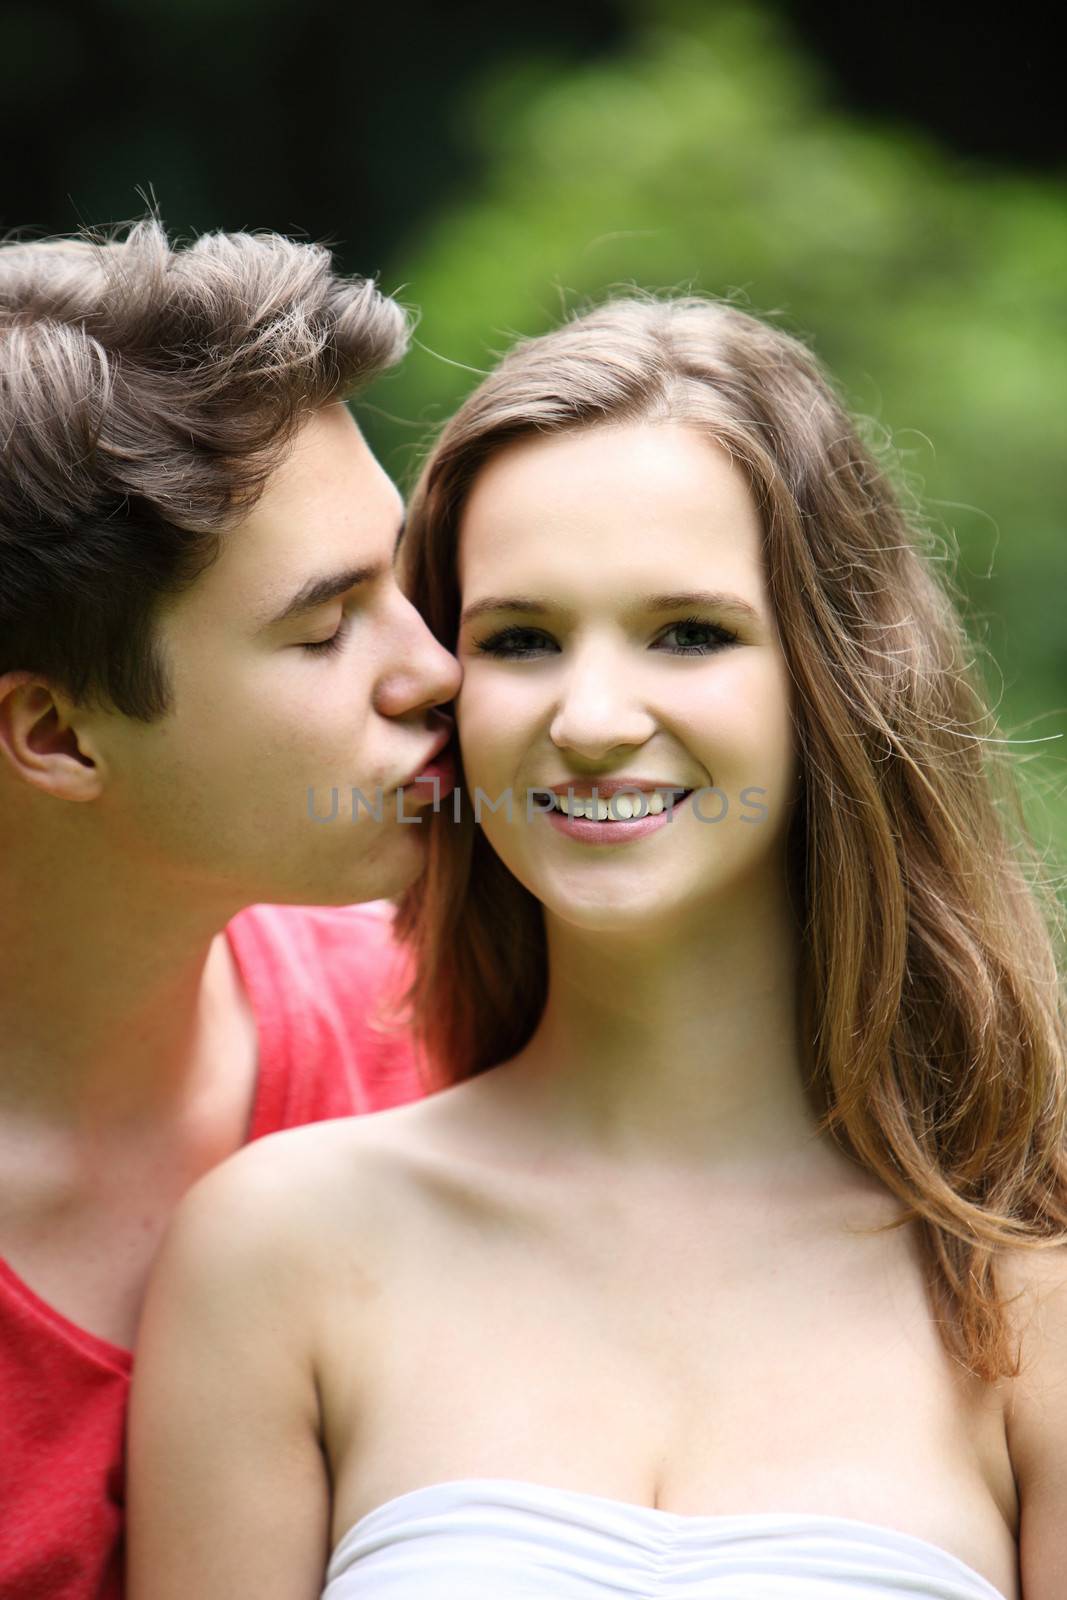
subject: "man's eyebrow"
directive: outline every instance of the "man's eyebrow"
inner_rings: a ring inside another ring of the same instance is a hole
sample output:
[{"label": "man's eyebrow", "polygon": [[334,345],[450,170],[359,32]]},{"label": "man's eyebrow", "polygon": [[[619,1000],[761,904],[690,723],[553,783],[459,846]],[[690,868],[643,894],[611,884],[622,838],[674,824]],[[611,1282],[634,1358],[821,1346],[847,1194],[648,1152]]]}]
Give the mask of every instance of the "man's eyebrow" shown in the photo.
[{"label": "man's eyebrow", "polygon": [[[348,568],[307,580],[278,611],[270,614],[261,621],[261,628],[273,628],[288,620],[312,610],[362,584],[382,576],[385,569],[378,563]],[[404,533],[405,525],[402,521],[394,548],[394,560]]]},{"label": "man's eyebrow", "polygon": [[[762,615],[752,604],[738,595],[722,591],[698,590],[667,593],[646,596],[632,608],[632,614],[655,614],[691,608],[705,608],[756,623],[762,622]],[[542,615],[554,610],[549,602],[539,597],[523,596],[490,596],[472,603],[464,609],[460,622],[467,623],[484,614],[492,612],[508,612],[529,615]],[[571,614],[567,608],[557,608],[560,614],[568,618]]]}]

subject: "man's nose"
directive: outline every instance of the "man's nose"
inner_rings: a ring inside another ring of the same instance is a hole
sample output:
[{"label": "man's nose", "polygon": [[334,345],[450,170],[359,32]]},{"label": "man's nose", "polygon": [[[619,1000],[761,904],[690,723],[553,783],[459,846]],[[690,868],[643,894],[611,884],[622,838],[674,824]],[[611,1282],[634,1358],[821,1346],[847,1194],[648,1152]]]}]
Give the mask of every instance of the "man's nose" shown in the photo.
[{"label": "man's nose", "polygon": [[398,628],[397,649],[389,671],[381,677],[378,692],[378,709],[383,715],[397,716],[449,702],[457,695],[462,679],[462,669],[457,659],[434,636],[414,606],[404,601],[408,616]]}]

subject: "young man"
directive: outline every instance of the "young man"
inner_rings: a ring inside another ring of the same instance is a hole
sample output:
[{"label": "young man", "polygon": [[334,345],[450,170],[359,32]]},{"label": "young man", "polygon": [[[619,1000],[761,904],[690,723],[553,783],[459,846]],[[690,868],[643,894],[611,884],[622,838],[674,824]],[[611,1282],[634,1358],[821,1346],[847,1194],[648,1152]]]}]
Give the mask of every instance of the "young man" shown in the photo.
[{"label": "young man", "polygon": [[39,242],[0,247],[0,1067],[0,1596],[86,1600],[120,1594],[123,1423],[130,1357],[145,1278],[170,1212],[192,1181],[248,1140],[284,1126],[376,1108],[420,1095],[419,1059],[407,1038],[374,1029],[375,1003],[404,979],[387,902],[420,872],[427,828],[417,825],[433,786],[405,787],[447,744],[459,669],[398,589],[393,567],[403,507],[342,401],[404,352],[405,317],[367,281],[338,279],[324,250],[273,236],[213,235],[177,250],[151,220],[111,243]]}]

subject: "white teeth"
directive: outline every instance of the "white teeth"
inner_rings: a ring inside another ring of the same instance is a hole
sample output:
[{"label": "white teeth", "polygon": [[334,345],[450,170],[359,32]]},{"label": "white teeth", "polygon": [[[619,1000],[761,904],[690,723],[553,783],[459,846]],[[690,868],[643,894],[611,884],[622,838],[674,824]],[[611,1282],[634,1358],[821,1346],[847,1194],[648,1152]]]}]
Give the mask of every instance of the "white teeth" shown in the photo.
[{"label": "white teeth", "polygon": [[617,794],[610,809],[608,801],[600,798],[594,801],[592,797],[571,799],[565,794],[556,796],[555,804],[565,815],[603,822],[623,821],[642,818],[648,815],[660,815],[666,808],[666,803],[661,792],[634,791],[632,795]]}]

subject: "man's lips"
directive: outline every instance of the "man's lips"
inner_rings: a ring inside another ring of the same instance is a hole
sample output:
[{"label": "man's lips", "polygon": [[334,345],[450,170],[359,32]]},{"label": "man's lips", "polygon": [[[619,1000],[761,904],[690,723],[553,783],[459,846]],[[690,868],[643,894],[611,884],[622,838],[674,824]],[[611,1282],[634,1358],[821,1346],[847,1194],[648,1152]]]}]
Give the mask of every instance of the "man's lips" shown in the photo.
[{"label": "man's lips", "polygon": [[451,753],[445,753],[452,736],[452,729],[445,729],[437,739],[428,753],[407,779],[396,787],[402,788],[407,787],[421,777],[435,774],[453,773],[454,763]]}]

